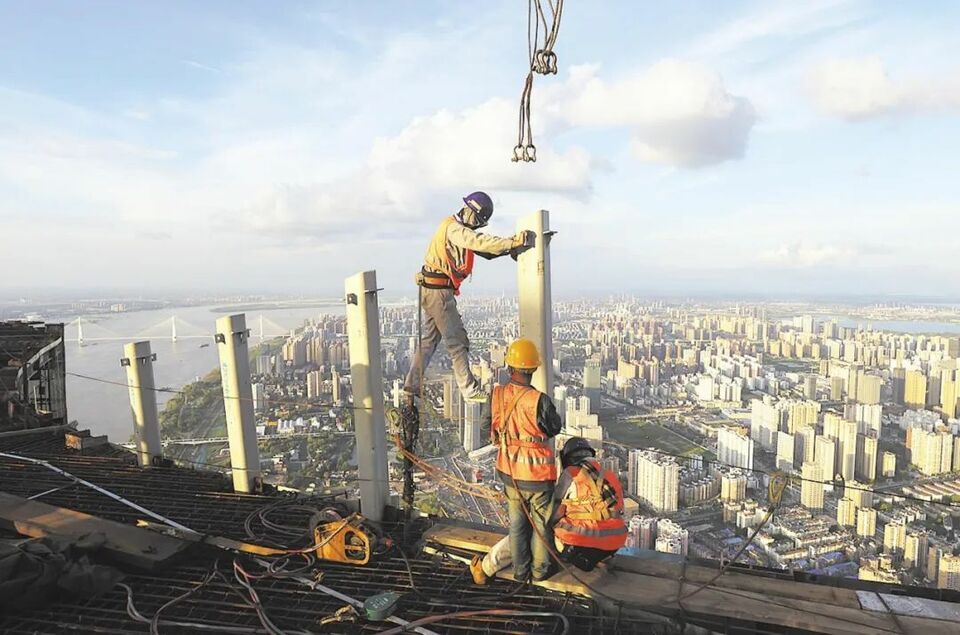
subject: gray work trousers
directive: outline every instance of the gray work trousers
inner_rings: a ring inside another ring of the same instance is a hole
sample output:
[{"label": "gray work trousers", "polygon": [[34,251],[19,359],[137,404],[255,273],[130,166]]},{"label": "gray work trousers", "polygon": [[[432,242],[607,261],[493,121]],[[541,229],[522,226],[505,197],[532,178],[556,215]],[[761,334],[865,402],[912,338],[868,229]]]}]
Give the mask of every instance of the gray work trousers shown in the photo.
[{"label": "gray work trousers", "polygon": [[422,323],[422,337],[405,381],[404,390],[416,394],[420,393],[421,379],[441,339],[445,342],[452,363],[454,375],[463,397],[469,399],[481,392],[480,384],[471,371],[469,361],[469,340],[458,309],[453,289],[431,289],[421,287]]}]

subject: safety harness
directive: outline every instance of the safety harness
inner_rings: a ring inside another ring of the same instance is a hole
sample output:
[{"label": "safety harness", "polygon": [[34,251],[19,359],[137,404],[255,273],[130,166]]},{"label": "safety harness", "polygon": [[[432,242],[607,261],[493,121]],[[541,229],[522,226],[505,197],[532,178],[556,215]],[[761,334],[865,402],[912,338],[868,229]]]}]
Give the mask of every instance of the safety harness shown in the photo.
[{"label": "safety harness", "polygon": [[416,281],[419,286],[430,289],[453,289],[455,294],[459,296],[459,289],[463,281],[471,275],[474,266],[475,254],[471,249],[464,249],[464,262],[459,266],[451,251],[446,236],[450,224],[458,221],[453,215],[443,220],[428,247],[426,258],[427,262],[416,277]]},{"label": "safety harness", "polygon": [[566,516],[573,520],[606,520],[612,517],[610,510],[616,503],[616,495],[606,483],[604,476],[591,461],[581,464],[581,470],[589,473],[579,482],[585,485],[587,489],[587,495],[563,501],[567,510]]},{"label": "safety harness", "polygon": [[552,451],[549,445],[549,437],[542,435],[521,434],[518,423],[513,420],[513,414],[523,398],[537,391],[527,386],[521,387],[507,410],[502,410],[505,388],[501,386],[495,386],[492,404],[495,413],[501,413],[498,426],[493,426],[491,430],[492,440],[498,444],[500,449],[497,460],[497,470],[515,480],[526,481],[556,481],[556,466]]}]

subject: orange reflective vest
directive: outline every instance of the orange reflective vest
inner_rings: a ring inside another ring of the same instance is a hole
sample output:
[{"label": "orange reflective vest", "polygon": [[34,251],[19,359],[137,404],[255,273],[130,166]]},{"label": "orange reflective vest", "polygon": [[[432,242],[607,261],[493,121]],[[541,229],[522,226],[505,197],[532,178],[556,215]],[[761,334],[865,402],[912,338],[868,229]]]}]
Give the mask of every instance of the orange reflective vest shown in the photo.
[{"label": "orange reflective vest", "polygon": [[[557,523],[554,529],[556,538],[566,545],[589,547],[603,550],[614,551],[623,547],[626,541],[627,529],[623,517],[623,496],[622,487],[616,475],[609,471],[603,471],[598,462],[590,460],[593,472],[578,465],[565,468],[573,479],[561,502],[565,507],[565,514]],[[616,495],[616,503],[611,507],[611,501],[604,499],[603,493],[604,481],[608,483]]]},{"label": "orange reflective vest", "polygon": [[496,465],[498,471],[516,481],[554,482],[558,478],[553,446],[549,437],[540,429],[537,419],[538,402],[542,393],[531,387],[510,383],[504,386],[494,386],[491,398],[491,440],[500,447]]},{"label": "orange reflective vest", "polygon": [[453,215],[443,220],[428,246],[425,256],[425,270],[441,272],[450,280],[450,285],[458,296],[460,286],[465,279],[471,275],[474,263],[474,252],[468,249],[460,248],[450,244],[447,239],[447,231],[451,223],[458,222]]}]

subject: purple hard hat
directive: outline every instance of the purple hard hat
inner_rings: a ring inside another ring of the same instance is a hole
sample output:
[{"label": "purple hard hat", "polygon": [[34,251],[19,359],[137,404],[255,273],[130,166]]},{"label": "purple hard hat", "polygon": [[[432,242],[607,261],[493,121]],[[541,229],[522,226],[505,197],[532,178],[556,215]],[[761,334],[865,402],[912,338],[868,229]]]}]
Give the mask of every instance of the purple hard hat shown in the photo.
[{"label": "purple hard hat", "polygon": [[463,198],[464,203],[476,214],[481,225],[486,225],[493,213],[494,206],[492,200],[489,195],[482,191],[478,191],[470,194]]}]

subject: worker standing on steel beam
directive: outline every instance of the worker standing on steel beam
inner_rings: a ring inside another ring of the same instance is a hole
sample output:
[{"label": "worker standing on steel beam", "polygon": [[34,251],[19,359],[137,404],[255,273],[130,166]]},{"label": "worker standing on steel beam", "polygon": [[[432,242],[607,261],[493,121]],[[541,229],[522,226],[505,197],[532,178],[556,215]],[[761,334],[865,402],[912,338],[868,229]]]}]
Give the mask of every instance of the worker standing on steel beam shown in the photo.
[{"label": "worker standing on steel beam", "polygon": [[428,245],[421,272],[417,276],[421,308],[425,316],[417,350],[405,381],[406,405],[412,409],[415,396],[420,394],[423,374],[440,341],[444,339],[452,362],[454,374],[460,390],[465,399],[485,402],[487,398],[471,370],[468,356],[469,341],[456,301],[462,282],[471,275],[475,256],[491,259],[507,255],[514,257],[533,246],[535,235],[529,231],[520,232],[510,238],[503,238],[476,231],[487,225],[493,213],[493,202],[485,192],[474,192],[463,199],[464,205],[459,212],[444,219]]},{"label": "worker standing on steel beam", "polygon": [[[552,516],[548,524],[554,528],[555,539],[560,558],[584,571],[592,571],[597,563],[613,554],[626,543],[627,529],[623,516],[624,501],[621,482],[613,472],[603,469],[595,459],[596,452],[584,438],[574,437],[566,442],[561,452],[561,464],[564,469],[555,488]],[[487,579],[511,564],[512,554],[508,538],[503,538],[483,558],[475,556],[470,567],[475,584],[485,584]]]},{"label": "worker standing on steel beam", "polygon": [[531,386],[533,374],[541,364],[537,348],[530,340],[518,339],[509,346],[505,360],[511,374],[509,383],[494,387],[483,423],[490,426],[492,443],[499,447],[496,465],[498,476],[504,484],[508,503],[509,529],[509,544],[515,579],[540,581],[549,577],[551,566],[550,551],[553,539],[549,522],[552,512],[551,505],[557,473],[552,438],[562,429],[562,422],[550,397]]}]

